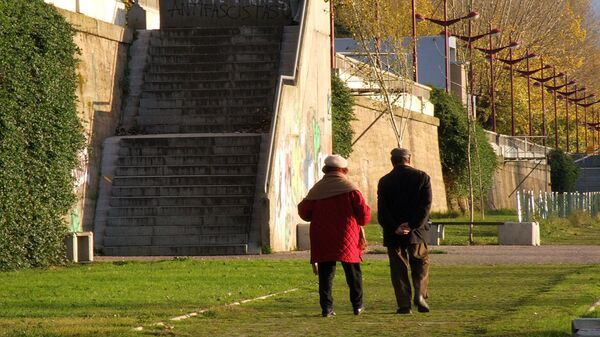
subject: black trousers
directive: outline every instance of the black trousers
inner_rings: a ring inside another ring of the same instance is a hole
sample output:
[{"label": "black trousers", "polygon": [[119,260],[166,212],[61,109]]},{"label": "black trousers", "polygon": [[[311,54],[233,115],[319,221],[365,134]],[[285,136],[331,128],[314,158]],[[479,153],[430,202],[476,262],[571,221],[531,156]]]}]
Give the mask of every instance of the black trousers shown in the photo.
[{"label": "black trousers", "polygon": [[[318,263],[319,285],[320,304],[323,314],[333,310],[333,303],[332,290],[333,280],[335,276],[336,262],[322,262]],[[362,308],[363,304],[362,275],[360,263],[351,263],[341,262],[345,273],[347,283],[349,288],[350,300],[354,309]]]},{"label": "black trousers", "polygon": [[[425,243],[419,244],[410,244],[406,246],[388,247],[388,253],[390,264],[390,271],[392,284],[395,292],[398,308],[410,308],[412,295],[410,279],[412,279],[412,284],[415,296],[421,295],[425,298],[428,298],[429,264],[428,249]],[[409,275],[409,265],[410,267],[410,278]]]}]

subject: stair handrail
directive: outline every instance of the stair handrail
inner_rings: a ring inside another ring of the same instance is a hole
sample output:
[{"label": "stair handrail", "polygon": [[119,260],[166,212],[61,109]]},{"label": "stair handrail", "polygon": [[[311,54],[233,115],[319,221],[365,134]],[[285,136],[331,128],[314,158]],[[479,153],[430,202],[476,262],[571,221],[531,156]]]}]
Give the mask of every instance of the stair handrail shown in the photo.
[{"label": "stair handrail", "polygon": [[268,156],[266,163],[266,171],[264,184],[263,188],[265,193],[268,193],[269,183],[272,171],[272,166],[274,143],[277,123],[279,111],[279,107],[281,102],[281,94],[283,86],[285,83],[295,84],[297,79],[297,71],[299,64],[300,53],[303,43],[303,39],[305,27],[306,15],[305,15],[309,0],[302,1],[302,7],[298,10],[301,10],[300,14],[298,38],[296,45],[296,52],[294,57],[292,73],[291,75],[282,74],[278,79],[277,90],[274,102],[273,117],[271,121]]}]

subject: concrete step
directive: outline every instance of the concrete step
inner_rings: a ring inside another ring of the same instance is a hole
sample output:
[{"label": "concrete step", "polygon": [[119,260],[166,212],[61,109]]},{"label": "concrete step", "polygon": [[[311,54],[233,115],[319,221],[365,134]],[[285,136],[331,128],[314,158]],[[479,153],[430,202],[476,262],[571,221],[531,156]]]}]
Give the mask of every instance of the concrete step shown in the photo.
[{"label": "concrete step", "polygon": [[181,136],[175,137],[172,135],[144,137],[124,137],[118,142],[121,146],[126,148],[149,147],[171,147],[175,148],[202,147],[215,147],[246,145],[260,145],[261,139],[260,135],[254,134],[244,134],[246,135],[232,134],[228,135],[224,134],[218,135],[209,135]]},{"label": "concrete step", "polygon": [[224,206],[231,205],[235,206],[246,205],[252,205],[253,199],[253,195],[243,195],[197,196],[186,196],[181,195],[177,196],[155,196],[133,197],[111,197],[109,204],[112,207],[159,207],[163,206],[166,207],[175,206],[179,207],[196,206],[200,207],[213,206]]},{"label": "concrete step", "polygon": [[205,98],[210,99],[244,97],[269,97],[274,95],[275,87],[269,87],[267,88],[257,88],[253,89],[239,88],[207,89],[189,89],[184,91],[175,88],[169,89],[149,90],[145,88],[141,95],[141,99],[147,98],[162,99],[184,99],[189,98],[198,99]]},{"label": "concrete step", "polygon": [[196,245],[239,245],[247,243],[247,234],[229,234],[227,235],[145,235],[123,236],[105,236],[104,241],[105,246],[112,247],[118,247],[123,246],[127,247],[132,246],[166,246],[181,245],[185,246]]},{"label": "concrete step", "polygon": [[258,106],[233,106],[211,107],[178,108],[149,108],[145,107],[139,110],[140,116],[153,116],[151,115],[162,116],[166,115],[175,116],[190,116],[213,115],[215,114],[227,116],[244,115],[248,115],[252,114],[257,115],[263,115],[272,116],[272,107]]},{"label": "concrete step", "polygon": [[140,187],[163,186],[172,186],[170,187],[181,186],[210,185],[244,185],[255,184],[256,180],[255,175],[225,175],[221,176],[211,175],[200,175],[196,176],[156,176],[134,177],[113,177],[113,186],[120,187]]},{"label": "concrete step", "polygon": [[267,69],[265,70],[249,70],[243,71],[221,70],[200,71],[194,72],[172,72],[146,73],[144,82],[147,84],[156,82],[163,83],[172,82],[179,83],[184,82],[207,81],[231,81],[264,80],[268,80],[275,83],[277,79],[277,72],[273,69]]},{"label": "concrete step", "polygon": [[149,44],[152,46],[185,46],[190,45],[194,46],[203,45],[236,45],[254,43],[279,43],[281,39],[280,34],[272,34],[234,35],[228,34],[230,35],[223,35],[199,36],[195,35],[185,36],[155,36],[149,39]]},{"label": "concrete step", "polygon": [[177,225],[175,226],[110,226],[106,228],[105,234],[108,236],[134,236],[139,235],[143,236],[154,235],[206,235],[217,235],[240,234],[245,234],[247,230],[247,225],[214,226],[210,225],[200,226],[193,226]]},{"label": "concrete step", "polygon": [[246,133],[265,133],[269,131],[271,123],[269,119],[265,118],[266,119],[257,120],[252,124],[245,123],[239,124],[229,124],[225,125],[219,124],[191,124],[187,125],[169,124],[148,124],[142,126],[144,133],[151,134],[180,133],[184,134],[189,133],[191,134],[196,133],[229,133],[233,132]]},{"label": "concrete step", "polygon": [[213,215],[195,216],[175,215],[153,216],[109,217],[107,223],[108,228],[112,227],[116,228],[127,227],[152,226],[181,226],[204,227],[208,226],[221,227],[232,227],[247,228],[250,221],[250,215],[240,215],[218,214]]},{"label": "concrete step", "polygon": [[222,60],[216,60],[215,59],[205,62],[187,63],[165,64],[149,64],[146,70],[146,74],[173,73],[190,74],[214,71],[224,71],[234,73],[246,71],[272,71],[277,69],[279,64],[278,60],[258,62],[225,62]]},{"label": "concrete step", "polygon": [[205,165],[201,166],[195,165],[159,166],[135,166],[117,167],[115,171],[115,175],[120,176],[174,176],[178,175],[182,176],[197,175],[224,175],[233,174],[238,175],[242,174],[245,175],[256,174],[256,165],[249,165],[245,164],[237,165],[234,164],[230,165]]},{"label": "concrete step", "polygon": [[195,216],[218,215],[250,215],[252,210],[252,206],[242,205],[226,205],[222,206],[214,205],[212,206],[170,206],[148,207],[113,207],[109,209],[108,216],[111,217],[128,217],[151,216]]},{"label": "concrete step", "polygon": [[208,107],[233,107],[246,105],[251,106],[269,106],[273,105],[273,95],[265,95],[261,96],[226,97],[188,98],[168,98],[144,97],[140,98],[140,109],[145,108],[185,108]]},{"label": "concrete step", "polygon": [[208,164],[221,165],[240,164],[251,165],[256,164],[258,160],[258,154],[241,154],[236,156],[226,155],[191,156],[148,156],[122,157],[118,158],[116,165],[120,167],[133,166],[148,166],[171,165],[210,165]]},{"label": "concrete step", "polygon": [[121,147],[118,152],[119,156],[125,157],[126,156],[176,156],[189,155],[193,156],[206,155],[236,155],[241,153],[248,154],[253,153],[258,150],[256,145],[245,145],[235,146],[237,145],[225,146],[214,145],[210,147],[205,146],[201,147],[177,147],[173,146],[159,147]]},{"label": "concrete step", "polygon": [[167,91],[214,90],[227,90],[230,94],[232,90],[237,93],[239,89],[246,89],[253,90],[268,89],[265,93],[270,93],[275,86],[275,82],[273,78],[265,79],[254,78],[254,79],[237,80],[225,79],[200,79],[185,81],[171,81],[161,82],[157,81],[151,82],[146,82],[143,86],[143,91]]},{"label": "concrete step", "polygon": [[[203,132],[212,132],[209,130],[224,130],[228,127],[234,125],[251,125],[264,120],[271,116],[264,114],[235,115],[231,116],[227,115],[204,115],[194,116],[160,115],[144,115],[137,117],[137,122],[139,126],[143,127],[147,125],[159,125],[163,126],[172,125],[179,127],[179,131],[186,127],[201,126],[201,130],[206,130]],[[211,126],[216,126],[216,128],[211,128]]]},{"label": "concrete step", "polygon": [[239,245],[210,245],[188,246],[139,246],[117,247],[104,247],[102,251],[104,255],[111,256],[202,256],[225,255],[242,255],[247,254],[247,244],[241,244]]},{"label": "concrete step", "polygon": [[278,53],[264,53],[246,52],[248,53],[224,54],[172,54],[152,55],[148,55],[147,63],[153,65],[158,65],[184,63],[217,62],[277,62],[279,57]]},{"label": "concrete step", "polygon": [[207,196],[237,195],[254,196],[255,185],[199,185],[197,186],[176,186],[172,187],[168,186],[122,187],[116,187],[112,189],[111,196],[116,197],[130,197],[153,196],[159,196],[163,197],[174,196]]},{"label": "concrete step", "polygon": [[236,35],[249,36],[271,34],[281,34],[283,28],[280,26],[239,26],[235,27],[206,27],[184,28],[172,28],[156,30],[151,31],[150,38],[159,37],[188,37],[211,36],[219,37]]},{"label": "concrete step", "polygon": [[197,55],[219,55],[246,54],[250,53],[255,54],[272,54],[277,55],[280,49],[279,42],[273,43],[272,42],[266,43],[251,42],[253,43],[232,45],[230,44],[217,44],[195,45],[165,46],[152,46],[147,49],[150,56],[171,55],[188,55],[192,54]]}]

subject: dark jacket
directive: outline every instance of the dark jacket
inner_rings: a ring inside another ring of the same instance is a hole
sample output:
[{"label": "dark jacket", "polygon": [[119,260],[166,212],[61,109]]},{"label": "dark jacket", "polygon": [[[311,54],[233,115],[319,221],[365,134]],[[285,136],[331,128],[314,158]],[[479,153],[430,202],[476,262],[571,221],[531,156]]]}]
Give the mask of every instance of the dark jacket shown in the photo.
[{"label": "dark jacket", "polygon": [[[427,242],[429,226],[428,222],[432,199],[430,177],[424,172],[406,165],[398,165],[389,173],[380,179],[378,186],[378,222],[383,227],[384,245],[390,247]],[[397,228],[404,222],[408,222],[411,229],[410,235],[401,236],[394,233]]]}]

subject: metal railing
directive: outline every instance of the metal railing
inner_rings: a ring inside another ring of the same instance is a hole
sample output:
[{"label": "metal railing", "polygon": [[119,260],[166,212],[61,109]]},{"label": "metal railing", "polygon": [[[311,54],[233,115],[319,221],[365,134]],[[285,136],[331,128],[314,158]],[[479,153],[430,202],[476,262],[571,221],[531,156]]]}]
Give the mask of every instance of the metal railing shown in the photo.
[{"label": "metal railing", "polygon": [[527,222],[542,219],[546,219],[551,216],[566,218],[575,211],[582,212],[594,217],[600,212],[600,192],[588,192],[584,193],[576,192],[567,192],[563,193],[553,192],[543,192],[535,193],[531,191],[519,191],[517,194],[517,209],[519,222]]}]

